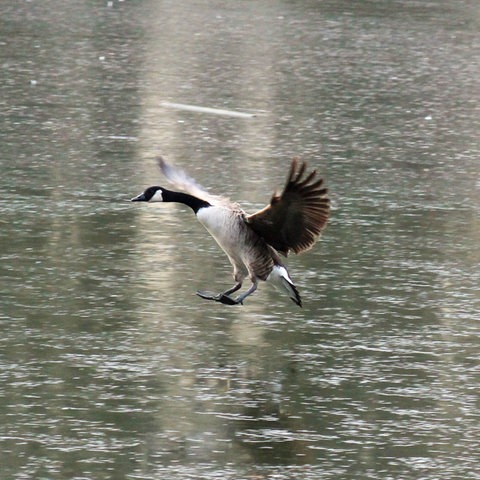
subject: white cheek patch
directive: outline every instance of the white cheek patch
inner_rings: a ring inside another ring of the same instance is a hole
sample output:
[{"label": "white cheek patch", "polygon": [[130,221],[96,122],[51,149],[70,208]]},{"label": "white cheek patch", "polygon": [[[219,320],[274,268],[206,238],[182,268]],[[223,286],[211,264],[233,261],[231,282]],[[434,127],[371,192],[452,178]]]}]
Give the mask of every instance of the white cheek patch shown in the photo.
[{"label": "white cheek patch", "polygon": [[161,191],[160,189],[156,191],[150,200],[150,201],[155,202],[163,202],[163,200],[162,189]]}]

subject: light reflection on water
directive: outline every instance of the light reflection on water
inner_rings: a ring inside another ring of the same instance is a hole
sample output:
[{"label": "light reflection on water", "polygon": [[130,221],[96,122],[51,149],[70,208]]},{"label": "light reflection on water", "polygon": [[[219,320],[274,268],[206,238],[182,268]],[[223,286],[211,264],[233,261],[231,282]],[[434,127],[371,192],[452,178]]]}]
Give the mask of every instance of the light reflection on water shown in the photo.
[{"label": "light reflection on water", "polygon": [[[0,205],[1,302],[0,395],[0,462],[5,478],[203,478],[208,479],[421,478],[475,478],[479,435],[478,400],[478,141],[478,73],[473,54],[479,47],[478,26],[468,4],[403,5],[403,10],[326,2],[321,11],[314,2],[291,6],[258,2],[254,10],[228,4],[189,6],[189,11],[165,2],[116,2],[100,7],[77,5],[71,11],[53,0],[44,4],[6,2],[2,27],[7,39],[0,54],[9,78],[0,86],[6,105],[0,160],[3,201]],[[173,205],[131,205],[127,200],[148,184],[161,181],[152,158],[160,151],[183,166],[203,184],[242,202],[250,212],[260,207],[283,181],[290,155],[301,154],[327,176],[334,204],[333,218],[319,246],[306,255],[287,259],[290,270],[306,302],[301,310],[265,284],[239,309],[203,302],[195,296],[196,289],[220,290],[231,283],[231,271],[223,255],[186,209]],[[263,110],[254,121],[235,120],[167,110],[159,105],[163,100],[217,107]]]}]

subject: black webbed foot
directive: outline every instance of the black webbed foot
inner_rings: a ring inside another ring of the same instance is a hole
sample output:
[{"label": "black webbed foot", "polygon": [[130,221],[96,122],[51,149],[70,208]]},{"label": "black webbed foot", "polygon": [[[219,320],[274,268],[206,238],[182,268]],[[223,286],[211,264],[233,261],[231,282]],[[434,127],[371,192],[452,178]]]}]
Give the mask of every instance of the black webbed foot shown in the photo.
[{"label": "black webbed foot", "polygon": [[240,304],[243,302],[238,302],[227,295],[223,293],[218,294],[210,293],[212,292],[201,291],[197,291],[196,294],[202,298],[219,302],[226,305],[235,305]]},{"label": "black webbed foot", "polygon": [[229,305],[238,305],[243,303],[241,302],[239,302],[234,299],[233,299],[227,295],[224,294],[220,294],[219,298],[216,300],[224,304]]}]

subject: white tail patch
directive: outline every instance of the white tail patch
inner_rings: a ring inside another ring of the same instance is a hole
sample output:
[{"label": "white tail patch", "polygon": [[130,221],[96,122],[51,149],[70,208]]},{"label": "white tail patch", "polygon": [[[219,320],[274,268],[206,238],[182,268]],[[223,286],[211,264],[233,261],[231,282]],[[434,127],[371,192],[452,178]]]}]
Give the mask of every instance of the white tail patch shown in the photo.
[{"label": "white tail patch", "polygon": [[301,307],[302,305],[301,298],[297,289],[293,283],[286,268],[282,265],[275,265],[272,271],[268,276],[267,281],[271,281],[275,286],[280,288],[287,292],[292,301]]}]

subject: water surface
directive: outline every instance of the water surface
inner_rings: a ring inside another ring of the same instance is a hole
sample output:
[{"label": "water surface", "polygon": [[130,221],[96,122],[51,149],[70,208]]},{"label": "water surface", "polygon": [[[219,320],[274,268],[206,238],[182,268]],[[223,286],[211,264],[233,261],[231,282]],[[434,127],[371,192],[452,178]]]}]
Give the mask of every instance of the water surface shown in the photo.
[{"label": "water surface", "polygon": [[[301,479],[478,478],[479,423],[479,237],[480,17],[477,2],[184,2],[21,2],[5,0],[0,8],[1,111],[0,296],[0,461],[4,478],[203,479]],[[303,310],[265,284],[241,308],[214,304],[195,297],[196,289],[220,290],[232,284],[228,261],[187,209],[176,205],[137,205],[127,201],[146,186],[163,182],[153,157],[160,153],[184,168],[214,192],[228,194],[253,213],[283,183],[291,156],[299,155],[322,172],[332,192],[332,219],[320,243],[306,255],[288,258],[289,270],[305,301]],[[256,113],[252,119],[224,117],[165,108],[164,101]]]}]

